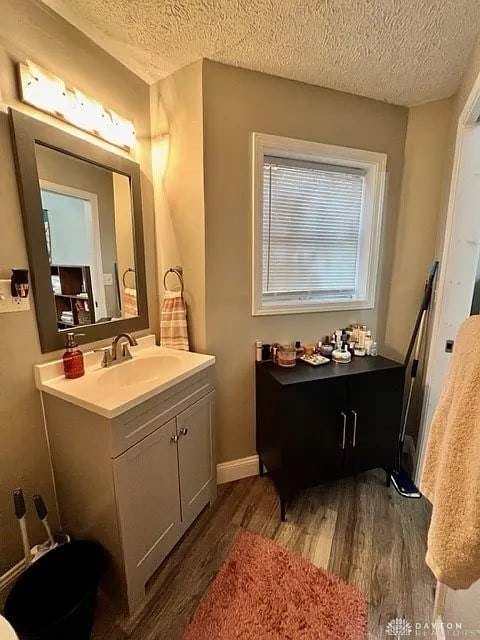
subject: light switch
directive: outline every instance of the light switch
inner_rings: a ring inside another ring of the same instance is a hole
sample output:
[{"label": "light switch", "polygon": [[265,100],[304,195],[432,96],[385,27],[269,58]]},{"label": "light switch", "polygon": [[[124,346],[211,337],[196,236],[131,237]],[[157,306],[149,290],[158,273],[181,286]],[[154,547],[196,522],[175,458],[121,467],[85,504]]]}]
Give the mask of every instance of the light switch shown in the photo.
[{"label": "light switch", "polygon": [[113,283],[113,277],[111,273],[104,273],[103,275],[103,279],[104,285],[112,285]]},{"label": "light switch", "polygon": [[453,351],[454,344],[454,340],[453,340],[449,339],[451,340],[446,340],[445,348],[445,352],[448,353],[452,353]]},{"label": "light switch", "polygon": [[11,283],[10,279],[2,279],[0,282],[0,313],[6,313],[24,311],[30,310],[30,297],[24,298],[12,297],[11,292]]}]

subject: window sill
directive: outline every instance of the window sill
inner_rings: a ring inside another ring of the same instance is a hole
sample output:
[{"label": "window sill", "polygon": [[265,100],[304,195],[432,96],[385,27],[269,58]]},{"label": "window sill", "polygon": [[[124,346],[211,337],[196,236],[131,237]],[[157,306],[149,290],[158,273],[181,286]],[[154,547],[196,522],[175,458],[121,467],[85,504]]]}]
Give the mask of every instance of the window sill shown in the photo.
[{"label": "window sill", "polygon": [[313,302],[310,304],[301,304],[303,305],[285,303],[281,304],[267,304],[256,306],[252,309],[252,316],[261,316],[284,315],[290,314],[292,315],[308,313],[320,313],[367,309],[374,309],[374,301],[364,300],[341,301],[318,303],[320,302]]}]

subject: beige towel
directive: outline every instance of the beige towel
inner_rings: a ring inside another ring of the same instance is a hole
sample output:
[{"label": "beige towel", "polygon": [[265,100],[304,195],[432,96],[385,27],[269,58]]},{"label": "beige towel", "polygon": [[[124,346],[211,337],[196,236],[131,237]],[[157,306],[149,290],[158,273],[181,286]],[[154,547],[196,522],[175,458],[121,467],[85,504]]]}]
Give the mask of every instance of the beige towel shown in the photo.
[{"label": "beige towel", "polygon": [[125,317],[133,317],[138,316],[137,298],[137,294],[136,289],[129,288],[125,288],[123,294],[123,309]]},{"label": "beige towel", "polygon": [[166,291],[164,297],[162,305],[160,323],[160,344],[163,346],[188,351],[189,347],[186,305],[182,293]]},{"label": "beige towel", "polygon": [[431,424],[420,490],[434,504],[428,538],[427,563],[439,581],[454,589],[465,589],[480,578],[480,316],[471,316],[462,325],[456,339],[452,359],[444,388]]}]

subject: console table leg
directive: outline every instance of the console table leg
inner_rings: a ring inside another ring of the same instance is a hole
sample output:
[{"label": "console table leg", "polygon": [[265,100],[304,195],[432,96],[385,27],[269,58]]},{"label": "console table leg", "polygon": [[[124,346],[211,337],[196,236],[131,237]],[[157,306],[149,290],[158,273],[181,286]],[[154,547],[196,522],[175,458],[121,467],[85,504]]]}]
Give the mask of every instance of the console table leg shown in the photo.
[{"label": "console table leg", "polygon": [[263,463],[260,457],[259,458],[259,475],[260,477],[264,477],[264,470]]}]

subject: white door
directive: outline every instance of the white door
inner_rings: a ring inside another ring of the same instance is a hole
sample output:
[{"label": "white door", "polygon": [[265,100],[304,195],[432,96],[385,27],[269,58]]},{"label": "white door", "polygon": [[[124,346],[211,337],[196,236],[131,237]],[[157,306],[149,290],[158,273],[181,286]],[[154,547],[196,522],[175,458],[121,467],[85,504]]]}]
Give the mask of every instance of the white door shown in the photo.
[{"label": "white door", "polygon": [[453,212],[451,224],[446,233],[437,298],[434,313],[434,322],[427,371],[424,408],[418,452],[418,459],[416,479],[420,479],[430,423],[442,391],[451,356],[446,350],[447,340],[454,340],[461,323],[470,315],[475,284],[480,246],[480,124],[465,126],[458,170],[458,178],[453,199]]},{"label": "white door", "polygon": [[184,526],[188,527],[195,518],[210,500],[210,484],[213,478],[213,398],[214,394],[212,393],[202,399],[177,416],[178,449],[182,519]]}]

